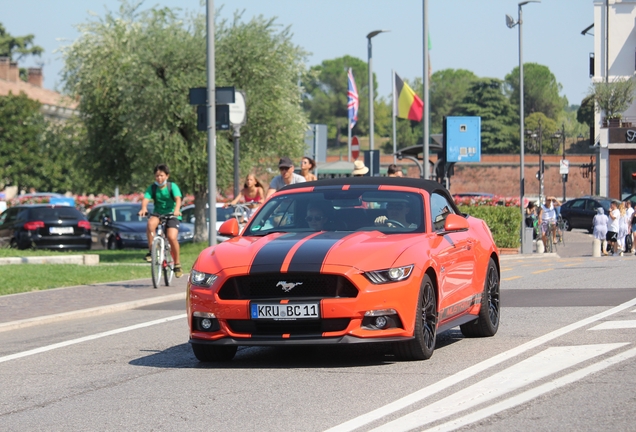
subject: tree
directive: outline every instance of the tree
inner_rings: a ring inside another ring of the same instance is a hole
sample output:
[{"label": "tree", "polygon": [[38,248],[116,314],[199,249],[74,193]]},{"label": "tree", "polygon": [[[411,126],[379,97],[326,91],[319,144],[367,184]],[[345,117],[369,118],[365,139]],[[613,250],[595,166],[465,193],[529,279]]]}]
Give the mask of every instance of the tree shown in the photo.
[{"label": "tree", "polygon": [[40,186],[40,180],[37,169],[41,164],[45,164],[47,160],[41,160],[39,145],[45,126],[45,122],[40,110],[40,103],[30,99],[23,93],[17,96],[10,93],[9,95],[0,97],[0,158],[3,162],[0,166],[0,182],[6,186],[15,186],[25,189]]},{"label": "tree", "polygon": [[[347,102],[348,87],[347,74],[348,68],[352,69],[359,96],[359,103],[358,120],[352,132],[354,134],[368,134],[369,129],[368,124],[368,66],[366,62],[351,56],[346,56],[330,60],[325,60],[321,64],[311,68],[306,85],[306,93],[303,103],[304,107],[308,114],[310,122],[328,125],[329,138],[334,140],[337,145],[342,135],[347,136],[348,115]],[[374,77],[374,88],[378,87]]]},{"label": "tree", "polygon": [[[457,115],[458,106],[464,101],[472,84],[478,78],[473,72],[462,69],[446,69],[432,73],[430,87],[430,112],[431,131],[441,133],[443,128],[443,119],[447,116]],[[421,94],[421,81],[420,79],[419,86],[418,94]]]},{"label": "tree", "polygon": [[[202,14],[183,19],[167,8],[141,11],[123,0],[118,15],[109,12],[102,18],[79,26],[81,37],[64,50],[65,61],[64,78],[67,90],[81,101],[79,108],[86,127],[88,142],[86,153],[94,182],[102,188],[119,186],[129,190],[142,190],[151,179],[153,164],[167,162],[174,174],[170,177],[185,191],[195,195],[196,241],[204,240],[207,235],[204,210],[207,199],[207,136],[196,130],[196,109],[188,104],[188,88],[206,86],[206,19]],[[280,155],[299,157],[303,152],[306,123],[300,104],[301,89],[297,83],[303,72],[304,51],[293,45],[287,29],[280,31],[274,21],[258,17],[245,24],[236,14],[232,22],[222,21],[216,27],[216,86],[236,86],[246,92],[247,124],[241,131],[241,155],[243,167],[271,166],[272,160]],[[230,132],[218,132],[216,145],[218,189],[223,191],[231,184],[233,173],[224,167],[232,167],[233,151]]]},{"label": "tree", "polygon": [[[40,56],[44,50],[39,45],[34,45],[33,41],[35,36],[31,34],[24,36],[13,36],[8,33],[3,25],[0,22],[0,57],[7,57],[11,60],[17,61],[28,55]],[[27,72],[25,68],[20,68],[20,76],[22,80],[27,80]]]},{"label": "tree", "polygon": [[474,80],[464,99],[457,107],[456,115],[463,116],[481,116],[481,131],[482,153],[503,153],[512,152],[519,142],[518,134],[515,124],[515,116],[513,107],[503,92],[503,81],[492,78],[482,78]]},{"label": "tree", "polygon": [[[567,98],[559,96],[562,86],[558,82],[547,66],[540,65],[536,63],[524,63],[524,112],[530,114],[537,112],[541,112],[551,119],[556,120],[561,112],[567,105]],[[515,106],[519,106],[519,68],[517,65],[505,78],[506,90],[510,97],[511,103]]]},{"label": "tree", "polygon": [[580,123],[586,124],[589,128],[594,122],[594,112],[595,108],[593,95],[587,95],[582,101],[580,106],[577,111],[576,116],[576,120]]},{"label": "tree", "polygon": [[624,111],[631,105],[635,98],[636,82],[633,78],[623,78],[617,77],[611,81],[605,82],[597,82],[593,83],[590,92],[598,106],[599,110],[604,111],[606,119],[620,119]]}]

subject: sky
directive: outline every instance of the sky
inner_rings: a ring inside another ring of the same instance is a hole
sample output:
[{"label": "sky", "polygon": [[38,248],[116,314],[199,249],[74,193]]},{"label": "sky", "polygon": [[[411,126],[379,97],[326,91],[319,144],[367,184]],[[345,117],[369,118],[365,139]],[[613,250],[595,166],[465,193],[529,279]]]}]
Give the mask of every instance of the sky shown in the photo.
[{"label": "sky", "polygon": [[[281,28],[290,27],[294,43],[309,52],[308,66],[318,65],[325,60],[351,55],[366,62],[368,58],[366,35],[375,30],[391,30],[372,38],[373,71],[378,81],[378,96],[387,97],[391,94],[391,69],[407,80],[423,76],[423,0],[213,0],[218,18],[231,18],[236,11],[243,11],[243,20],[260,15],[275,19]],[[506,26],[505,14],[518,18],[518,0],[428,0],[428,25],[432,47],[430,54],[432,72],[443,69],[468,69],[478,76],[502,79],[519,65],[519,43],[517,27],[510,29]],[[588,72],[589,53],[593,52],[594,37],[580,33],[593,22],[593,0],[542,0],[542,3],[529,3],[523,7],[523,33],[522,42],[524,63],[534,62],[548,67],[562,86],[561,95],[566,96],[570,104],[578,105],[589,91],[590,83]],[[118,11],[120,0],[0,0],[0,21],[13,36],[35,35],[34,43],[46,49],[41,57],[22,59],[20,67],[36,67],[43,64],[44,88],[60,90],[63,84],[59,74],[65,63],[57,49],[79,38],[75,25],[94,19],[90,12],[103,16],[106,10]],[[205,2],[200,0],[145,0],[141,9],[160,6],[205,13]]]}]

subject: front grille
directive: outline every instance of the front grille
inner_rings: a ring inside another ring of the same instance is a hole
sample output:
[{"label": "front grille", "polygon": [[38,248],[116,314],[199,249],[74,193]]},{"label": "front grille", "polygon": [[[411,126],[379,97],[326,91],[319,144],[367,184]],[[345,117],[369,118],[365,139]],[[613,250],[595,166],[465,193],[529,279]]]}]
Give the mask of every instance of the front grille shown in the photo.
[{"label": "front grille", "polygon": [[[218,294],[221,299],[226,300],[286,299],[295,298],[355,298],[359,292],[354,285],[345,277],[334,275],[310,273],[291,273],[283,274],[277,273],[275,274],[260,274],[256,276],[241,276],[228,279],[221,288]],[[287,292],[283,289],[286,284],[297,284]]]},{"label": "front grille", "polygon": [[331,332],[342,331],[346,329],[350,322],[350,318],[337,318],[333,319],[309,320],[282,321],[240,320],[228,320],[227,323],[231,330],[236,333],[249,334],[253,336],[271,336],[287,334],[297,337],[321,337],[323,332]]}]

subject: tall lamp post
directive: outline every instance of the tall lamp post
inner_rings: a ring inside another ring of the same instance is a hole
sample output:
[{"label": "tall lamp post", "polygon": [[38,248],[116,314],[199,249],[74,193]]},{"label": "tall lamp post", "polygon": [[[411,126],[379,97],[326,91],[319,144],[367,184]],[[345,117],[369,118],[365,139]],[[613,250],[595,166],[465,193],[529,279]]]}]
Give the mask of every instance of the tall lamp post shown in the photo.
[{"label": "tall lamp post", "polygon": [[383,32],[387,32],[390,30],[376,30],[371,32],[366,36],[368,40],[368,53],[369,93],[369,118],[370,126],[369,130],[370,156],[370,170],[369,175],[373,177],[376,173],[373,172],[374,165],[373,157],[374,143],[374,109],[373,105],[374,97],[373,81],[372,58],[372,38]]},{"label": "tall lamp post", "polygon": [[[562,142],[562,160],[565,160],[565,152],[566,140],[565,133],[564,124],[563,122],[561,131],[557,130],[552,137]],[[563,196],[563,202],[567,201],[566,200],[566,190],[567,174],[562,174]],[[555,145],[556,149],[559,148]]]},{"label": "tall lamp post", "polygon": [[523,73],[522,40],[522,7],[529,3],[540,3],[540,0],[528,0],[518,3],[518,19],[516,23],[510,15],[506,15],[506,23],[509,28],[512,28],[516,25],[518,25],[519,52],[519,89],[520,111],[520,201],[521,223],[520,229],[521,235],[521,253],[525,253],[525,248],[524,229],[525,225],[524,220],[524,138],[524,96]]}]

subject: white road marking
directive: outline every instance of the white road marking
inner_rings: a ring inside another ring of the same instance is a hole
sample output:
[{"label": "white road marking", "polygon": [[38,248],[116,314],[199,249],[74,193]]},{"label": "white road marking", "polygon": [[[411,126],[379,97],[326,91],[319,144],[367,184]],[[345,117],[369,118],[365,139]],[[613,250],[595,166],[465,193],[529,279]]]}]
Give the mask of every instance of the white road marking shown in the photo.
[{"label": "white road marking", "polygon": [[606,318],[636,305],[636,297],[618,306],[561,328],[492,357],[408,395],[388,404],[329,429],[325,432],[345,432],[352,431],[372,422],[412,405],[434,394],[444,390],[490,368],[575,330]]},{"label": "white road marking", "polygon": [[628,345],[627,343],[608,344],[556,347],[549,348],[538,354],[522,361],[509,368],[434,403],[374,429],[373,432],[405,432],[429,424],[474,407],[478,405],[499,397],[573,366],[604,354],[612,350]]},{"label": "white road marking", "polygon": [[636,328],[636,320],[619,320],[615,321],[609,321],[601,323],[596,326],[587,330],[613,330],[617,329]]},{"label": "white road marking", "polygon": [[608,359],[602,360],[592,365],[534,388],[515,396],[497,403],[465,416],[448,422],[426,430],[428,432],[432,432],[451,431],[467,425],[487,418],[498,413],[517,406],[527,402],[549,392],[582,379],[589,375],[596,373],[614,365],[636,356],[636,347]]},{"label": "white road marking", "polygon": [[50,345],[22,352],[0,357],[0,363],[25,357],[76,344],[101,338],[134,330],[168,322],[179,319],[186,318],[186,313],[173,316],[121,328],[108,331],[87,336]]}]

